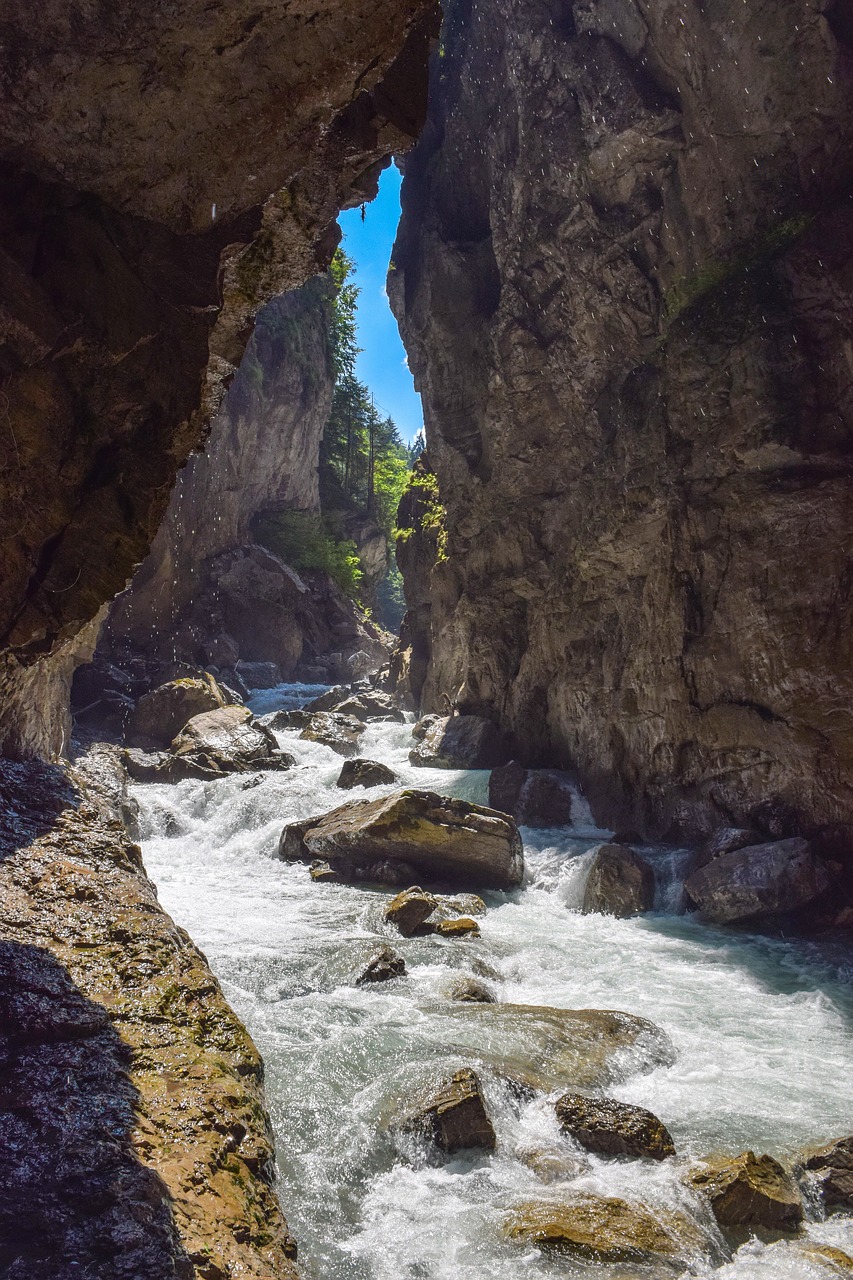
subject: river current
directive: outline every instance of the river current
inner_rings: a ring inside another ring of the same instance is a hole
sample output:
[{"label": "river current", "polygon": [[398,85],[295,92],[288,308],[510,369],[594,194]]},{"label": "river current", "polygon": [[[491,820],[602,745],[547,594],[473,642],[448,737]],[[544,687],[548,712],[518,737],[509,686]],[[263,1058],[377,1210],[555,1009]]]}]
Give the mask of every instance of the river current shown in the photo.
[{"label": "river current", "polygon": [[[485,973],[499,1001],[567,1008],[618,1009],[650,1019],[668,1032],[678,1052],[674,1063],[607,1087],[608,1095],[650,1108],[671,1131],[679,1156],[661,1163],[582,1156],[570,1188],[685,1212],[698,1222],[704,1240],[684,1274],[721,1280],[822,1280],[842,1272],[803,1250],[804,1241],[829,1244],[853,1254],[853,1217],[809,1220],[800,1241],[747,1241],[731,1253],[702,1202],[681,1180],[689,1161],[716,1152],[762,1151],[783,1159],[803,1145],[831,1140],[853,1131],[853,996],[850,965],[818,945],[708,928],[680,911],[675,883],[679,854],[646,850],[658,878],[657,911],[628,921],[578,912],[589,851],[611,833],[596,831],[582,798],[577,796],[573,827],[546,831],[523,830],[527,875],[522,890],[489,894],[479,939],[392,938],[381,922],[388,893],[311,881],[306,866],[279,862],[274,855],[282,826],[362,796],[386,794],[392,787],[344,792],[334,786],[343,758],[288,731],[276,736],[299,760],[292,771],[139,787],[144,861],[164,906],[200,946],[266,1059],[268,1103],[276,1135],[280,1197],[299,1246],[299,1268],[305,1280],[553,1280],[625,1280],[650,1274],[640,1266],[579,1263],[505,1241],[500,1228],[509,1210],[525,1200],[559,1197],[560,1185],[545,1186],[521,1156],[535,1147],[575,1160],[582,1153],[560,1134],[548,1098],[521,1102],[484,1080],[498,1141],[495,1152],[433,1161],[395,1147],[386,1125],[425,1077],[440,1079],[467,1062],[444,992],[453,974]],[[390,765],[404,783],[486,803],[488,773],[417,769],[408,764],[411,725],[370,724],[358,754]],[[387,984],[348,985],[354,955],[379,936],[404,956],[408,974]],[[285,686],[258,694],[250,705],[258,713],[299,704],[322,690],[306,686]]]}]

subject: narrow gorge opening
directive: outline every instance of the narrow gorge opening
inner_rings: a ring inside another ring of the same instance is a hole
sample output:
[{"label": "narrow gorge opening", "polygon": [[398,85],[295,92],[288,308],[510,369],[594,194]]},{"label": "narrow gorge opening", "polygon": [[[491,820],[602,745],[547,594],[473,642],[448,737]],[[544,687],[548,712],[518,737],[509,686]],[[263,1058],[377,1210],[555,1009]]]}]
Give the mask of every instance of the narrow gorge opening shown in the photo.
[{"label": "narrow gorge opening", "polygon": [[[60,171],[84,192],[54,191],[34,243],[25,216],[57,166],[40,160],[10,213],[15,354],[0,406],[14,445],[2,462],[16,513],[41,439],[55,444],[57,511],[29,496],[44,542],[14,527],[9,591],[10,651],[0,672],[0,729],[19,756],[52,742],[72,665],[74,735],[62,764],[0,761],[3,1057],[0,1126],[13,1194],[0,1218],[0,1262],[16,1280],[84,1273],[94,1280],[262,1280],[664,1280],[828,1280],[853,1268],[851,1092],[853,871],[850,501],[853,311],[853,66],[842,8],[791,0],[790,24],[764,4],[662,7],[647,0],[461,0],[437,14],[420,2],[339,0],[307,17],[279,0],[247,19],[210,5],[160,64],[137,68],[145,126],[167,158],[172,134],[204,130],[199,172],[185,143],[165,175],[152,148],[138,196],[117,189],[110,120],[114,36],[94,51],[103,119],[98,147],[74,100]],[[88,620],[156,523],[174,465],[198,438],[204,369],[211,435],[181,471],[146,560],[103,616],[92,662]],[[127,66],[117,78],[118,159],[142,146],[126,120]],[[188,68],[198,122],[174,110],[175,68]],[[114,167],[88,193],[101,151]]]}]

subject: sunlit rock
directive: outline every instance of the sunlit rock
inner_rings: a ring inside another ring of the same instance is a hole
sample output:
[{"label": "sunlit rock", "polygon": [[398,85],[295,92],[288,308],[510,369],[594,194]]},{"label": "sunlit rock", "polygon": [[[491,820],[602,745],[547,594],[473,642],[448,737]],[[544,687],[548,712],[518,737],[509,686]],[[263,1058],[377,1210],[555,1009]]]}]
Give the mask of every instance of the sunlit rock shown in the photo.
[{"label": "sunlit rock", "polygon": [[354,985],[361,986],[388,981],[406,973],[405,960],[391,947],[385,943],[378,942],[364,947],[362,956],[358,959],[353,978]]},{"label": "sunlit rock", "polygon": [[458,1071],[422,1100],[407,1114],[394,1123],[393,1128],[404,1134],[412,1134],[432,1141],[442,1150],[449,1153],[462,1149],[474,1148],[493,1149],[496,1142],[496,1135],[485,1106],[478,1076],[474,1070],[467,1068]]},{"label": "sunlit rock", "polygon": [[400,723],[404,723],[405,717],[393,698],[388,694],[375,691],[366,691],[350,696],[334,706],[334,710],[340,714],[351,716],[365,723],[375,719]]},{"label": "sunlit rock", "polygon": [[654,900],[654,873],[648,862],[626,846],[614,844],[603,844],[593,854],[585,889],[582,907],[583,912],[611,915],[623,918],[650,911]]},{"label": "sunlit rock", "polygon": [[418,887],[412,887],[396,895],[385,909],[384,920],[405,936],[411,936],[432,914],[436,906],[436,898]]},{"label": "sunlit rock", "polygon": [[495,995],[485,983],[475,977],[461,976],[455,978],[445,989],[443,993],[447,999],[464,1003],[481,1003],[488,1004],[495,1003]]},{"label": "sunlit rock", "polygon": [[396,774],[388,767],[380,763],[365,759],[352,759],[345,762],[337,779],[336,786],[342,789],[367,788],[383,785],[388,785],[399,781]]},{"label": "sunlit rock", "polygon": [[450,938],[476,937],[480,935],[480,929],[478,923],[470,917],[463,916],[439,921],[435,924],[435,933],[443,937]]},{"label": "sunlit rock", "polygon": [[577,1140],[586,1149],[599,1155],[620,1155],[644,1157],[659,1160],[675,1155],[675,1148],[668,1130],[656,1116],[646,1109],[607,1098],[596,1098],[578,1094],[564,1094],[555,1105],[558,1121],[563,1132]]},{"label": "sunlit rock", "polygon": [[566,1198],[528,1202],[518,1207],[507,1219],[504,1230],[508,1238],[519,1243],[534,1244],[543,1249],[565,1252],[582,1259],[602,1263],[653,1263],[658,1259],[682,1268],[706,1251],[707,1245],[699,1229],[686,1215],[647,1207],[620,1199],[572,1192]]},{"label": "sunlit rock", "polygon": [[341,715],[331,712],[320,712],[312,715],[300,734],[301,738],[328,746],[338,754],[346,756],[354,756],[358,750],[359,741],[365,727],[354,717]]},{"label": "sunlit rock", "polygon": [[776,1230],[795,1231],[803,1220],[803,1207],[800,1195],[792,1179],[778,1162],[768,1155],[756,1156],[751,1150],[734,1157],[709,1157],[687,1174],[691,1184],[707,1196],[718,1223],[724,1227],[762,1227]]},{"label": "sunlit rock", "polygon": [[179,759],[187,759],[220,772],[241,772],[274,760],[277,745],[272,734],[262,726],[255,725],[251,714],[246,707],[231,706],[221,708],[193,717],[172,743],[172,753]]},{"label": "sunlit rock", "polygon": [[229,699],[211,676],[206,673],[196,678],[182,678],[164,684],[141,697],[130,717],[126,736],[129,745],[147,750],[159,750],[167,748],[174,738],[194,716],[223,707],[228,703]]},{"label": "sunlit rock", "polygon": [[822,1201],[826,1207],[853,1210],[853,1136],[848,1136],[816,1148],[809,1149],[801,1153],[796,1162],[798,1168],[806,1173],[809,1185],[818,1189]]}]

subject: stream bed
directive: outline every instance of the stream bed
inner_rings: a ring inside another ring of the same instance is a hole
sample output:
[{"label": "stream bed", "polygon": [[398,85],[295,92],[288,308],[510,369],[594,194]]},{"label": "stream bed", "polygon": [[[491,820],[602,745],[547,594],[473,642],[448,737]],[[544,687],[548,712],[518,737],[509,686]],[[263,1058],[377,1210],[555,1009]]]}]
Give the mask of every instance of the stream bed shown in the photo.
[{"label": "stream bed", "polygon": [[[678,910],[678,853],[642,850],[656,866],[658,911],[630,920],[579,914],[588,852],[611,833],[596,831],[581,796],[570,829],[523,830],[527,875],[523,889],[487,894],[480,938],[400,938],[382,924],[388,893],[311,881],[306,865],[281,863],[274,856],[282,826],[358,797],[386,795],[393,787],[345,792],[334,786],[343,760],[330,749],[284,731],[277,739],[300,763],[288,772],[137,787],[145,864],[164,906],[201,948],[265,1057],[268,1104],[276,1134],[280,1199],[297,1242],[303,1280],[544,1280],[557,1277],[620,1280],[657,1274],[635,1264],[602,1265],[549,1256],[503,1239],[502,1223],[519,1202],[559,1196],[560,1185],[544,1185],[523,1156],[541,1149],[575,1162],[570,1188],[685,1212],[697,1222],[703,1239],[683,1274],[731,1280],[803,1280],[841,1275],[835,1266],[803,1251],[803,1242],[823,1242],[853,1254],[853,1217],[809,1221],[799,1242],[747,1240],[733,1255],[719,1234],[703,1201],[682,1182],[687,1164],[712,1152],[764,1151],[783,1160],[803,1145],[831,1140],[853,1131],[853,999],[850,964],[815,944],[707,928]],[[673,1064],[623,1078],[607,1094],[651,1109],[672,1132],[679,1158],[660,1162],[589,1157],[558,1132],[552,1097],[520,1101],[488,1078],[483,1082],[498,1138],[496,1151],[430,1160],[424,1152],[398,1150],[386,1126],[426,1079],[440,1079],[469,1062],[445,991],[452,977],[480,973],[502,1003],[622,1010],[651,1020],[668,1033],[678,1053]],[[393,767],[404,783],[486,804],[489,774],[410,767],[411,726],[375,723],[367,726],[358,754]],[[404,956],[408,974],[384,984],[348,985],[354,955],[378,937]],[[299,705],[321,688],[284,686],[259,694],[250,705],[257,713]]]}]

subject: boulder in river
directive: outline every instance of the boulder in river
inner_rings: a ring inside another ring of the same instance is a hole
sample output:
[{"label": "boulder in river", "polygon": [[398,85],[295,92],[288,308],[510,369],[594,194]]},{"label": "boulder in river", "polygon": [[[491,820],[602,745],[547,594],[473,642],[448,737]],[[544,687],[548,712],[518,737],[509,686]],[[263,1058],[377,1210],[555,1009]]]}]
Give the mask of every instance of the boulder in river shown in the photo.
[{"label": "boulder in river", "polygon": [[616,1198],[576,1192],[562,1198],[528,1202],[515,1209],[505,1223],[505,1233],[511,1240],[573,1255],[583,1260],[604,1263],[653,1263],[659,1259],[680,1269],[693,1261],[697,1252],[705,1252],[705,1242],[694,1223],[685,1215],[674,1212],[666,1212]]},{"label": "boulder in river", "polygon": [[343,789],[352,789],[356,787],[368,788],[396,783],[400,780],[393,771],[381,763],[362,758],[345,760],[336,783],[337,787]]},{"label": "boulder in river", "polygon": [[829,1209],[837,1208],[853,1211],[853,1136],[847,1136],[822,1146],[803,1151],[797,1161],[797,1167],[809,1174],[808,1183],[818,1189],[822,1202]]},{"label": "boulder in river", "polygon": [[805,906],[817,899],[830,885],[831,877],[824,863],[815,855],[809,842],[801,838],[791,838],[746,847],[721,855],[690,876],[685,883],[686,893],[707,919],[715,923],[732,923],[790,912]]},{"label": "boulder in river", "polygon": [[569,775],[557,770],[528,769],[513,761],[492,771],[489,782],[489,803],[491,807],[511,815],[519,824],[537,828],[547,828],[567,825],[571,819],[572,793]]},{"label": "boulder in river", "polygon": [[452,769],[489,769],[504,763],[509,754],[506,736],[495,722],[480,716],[464,715],[440,718],[430,726],[422,740],[409,753],[410,762],[415,766]]},{"label": "boulder in river", "polygon": [[593,855],[585,888],[582,909],[584,913],[604,914],[624,918],[649,911],[654,902],[654,874],[648,862],[626,846],[608,843],[600,846]]},{"label": "boulder in river", "polygon": [[794,1182],[779,1163],[768,1155],[756,1156],[751,1150],[734,1157],[709,1158],[690,1171],[688,1177],[691,1184],[707,1196],[717,1222],[724,1227],[761,1227],[773,1230],[796,1231],[803,1220],[803,1203]]},{"label": "boulder in river", "polygon": [[[253,723],[253,718],[247,707],[227,706],[192,717],[172,743],[171,750],[177,759],[186,759],[221,773],[240,772],[276,763],[277,743],[269,730]],[[293,758],[285,757],[282,764]]]},{"label": "boulder in river", "polygon": [[372,690],[368,690],[349,696],[334,706],[334,712],[351,716],[365,723],[371,720],[379,720],[400,723],[405,723],[405,716],[390,694]]},{"label": "boulder in river", "polygon": [[716,830],[708,837],[695,853],[693,860],[693,870],[699,870],[720,856],[753,845],[762,844],[762,836],[751,828],[724,827]]},{"label": "boulder in river", "polygon": [[399,865],[428,883],[452,883],[462,887],[508,889],[520,884],[523,873],[523,849],[518,831],[512,820],[491,810],[426,791],[404,790],[382,798],[353,800],[327,814],[285,827],[279,845],[279,854],[284,860],[324,858],[340,869],[344,878],[388,883],[389,870]]},{"label": "boulder in river", "polygon": [[173,680],[156,688],[139,699],[130,715],[126,735],[129,745],[148,751],[164,750],[191,719],[199,714],[226,706],[229,699],[211,675],[204,673],[198,676]]},{"label": "boulder in river", "polygon": [[661,1160],[675,1155],[675,1148],[668,1130],[656,1116],[646,1109],[607,1098],[595,1098],[580,1094],[570,1093],[562,1096],[555,1105],[558,1121],[563,1132],[575,1139],[587,1150],[600,1155],[625,1155]]},{"label": "boulder in river", "polygon": [[303,709],[307,713],[331,710],[350,695],[351,691],[347,686],[337,685],[331,687],[306,704]]},{"label": "boulder in river", "polygon": [[411,936],[434,912],[436,905],[436,898],[430,893],[424,891],[418,886],[413,886],[396,895],[391,901],[384,912],[385,922],[395,927],[403,936]]},{"label": "boulder in river", "polygon": [[456,918],[441,920],[435,924],[434,930],[439,936],[450,938],[459,938],[471,936],[479,936],[480,930],[478,923],[471,917],[464,916]]},{"label": "boulder in river", "polygon": [[353,717],[331,712],[320,712],[312,715],[300,734],[301,739],[324,744],[342,756],[353,756],[357,755],[359,740],[364,729],[361,722]]},{"label": "boulder in river", "polygon": [[427,713],[416,721],[412,728],[412,737],[419,742],[423,740],[428,732],[439,722],[442,722],[447,718],[437,713]]},{"label": "boulder in river", "polygon": [[443,993],[447,999],[467,1003],[481,1003],[488,1004],[495,1003],[495,996],[489,987],[482,981],[472,976],[458,976],[450,982]]},{"label": "boulder in river", "polygon": [[386,943],[377,943],[365,948],[365,954],[359,959],[353,985],[360,986],[387,981],[406,973],[405,960]]},{"label": "boulder in river", "polygon": [[491,1150],[496,1144],[496,1135],[486,1109],[478,1077],[475,1071],[464,1067],[421,1100],[411,1112],[395,1123],[394,1127],[403,1133],[410,1133],[432,1140],[442,1151],[451,1152],[463,1149],[477,1148]]}]

